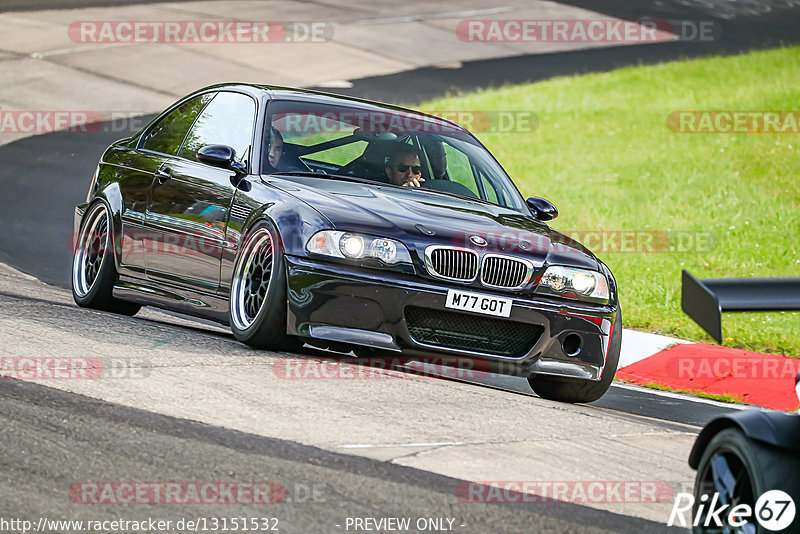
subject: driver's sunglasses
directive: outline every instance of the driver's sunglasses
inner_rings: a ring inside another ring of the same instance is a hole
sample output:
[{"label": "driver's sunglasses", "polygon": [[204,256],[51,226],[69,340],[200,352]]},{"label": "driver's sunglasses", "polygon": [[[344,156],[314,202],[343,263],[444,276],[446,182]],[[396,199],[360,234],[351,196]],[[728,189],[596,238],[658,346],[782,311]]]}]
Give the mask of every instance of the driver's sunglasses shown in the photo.
[{"label": "driver's sunglasses", "polygon": [[400,172],[403,173],[407,172],[409,168],[412,170],[412,174],[416,175],[421,173],[421,166],[417,165],[412,166],[404,164],[398,164],[394,167]]}]

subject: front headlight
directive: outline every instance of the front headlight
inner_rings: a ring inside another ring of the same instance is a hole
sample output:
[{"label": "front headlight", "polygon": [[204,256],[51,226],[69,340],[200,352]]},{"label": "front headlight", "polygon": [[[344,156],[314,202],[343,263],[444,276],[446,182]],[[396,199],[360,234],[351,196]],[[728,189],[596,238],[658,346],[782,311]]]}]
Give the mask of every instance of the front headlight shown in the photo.
[{"label": "front headlight", "polygon": [[310,253],[343,259],[362,260],[374,259],[388,265],[393,265],[401,263],[411,263],[411,258],[407,249],[401,242],[387,238],[370,236],[356,233],[331,230],[326,230],[315,233],[309,240],[305,249]]},{"label": "front headlight", "polygon": [[608,301],[610,295],[607,279],[602,273],[588,270],[559,266],[551,266],[545,272],[541,279],[537,292],[553,294],[564,297],[587,300]]}]

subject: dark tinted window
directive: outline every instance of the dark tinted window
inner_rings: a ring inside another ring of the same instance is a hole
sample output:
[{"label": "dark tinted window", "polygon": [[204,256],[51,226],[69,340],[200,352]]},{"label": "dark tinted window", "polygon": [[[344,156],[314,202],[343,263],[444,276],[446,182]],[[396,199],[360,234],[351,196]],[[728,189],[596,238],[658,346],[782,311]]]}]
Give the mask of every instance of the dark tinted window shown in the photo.
[{"label": "dark tinted window", "polygon": [[146,135],[142,143],[141,148],[171,155],[176,155],[189,129],[204,107],[213,97],[215,93],[207,93],[191,99],[178,107],[157,123]]},{"label": "dark tinted window", "polygon": [[180,157],[196,160],[197,151],[204,146],[215,144],[220,144],[232,147],[235,151],[236,155],[235,159],[241,162],[246,156],[251,143],[254,126],[256,109],[255,101],[250,97],[244,94],[228,92],[220,92],[206,107],[189,132],[179,153]]},{"label": "dark tinted window", "polygon": [[[437,118],[391,108],[369,107],[352,107],[288,100],[272,100],[268,106],[263,144],[265,153],[274,147],[279,134],[282,143],[277,162],[271,165],[265,157],[262,173],[314,173],[321,179],[331,179],[332,175],[350,176],[387,185],[386,167],[391,155],[410,144],[419,156],[423,181],[420,191],[430,190],[475,198],[524,213],[528,212],[523,199],[506,173],[483,146],[470,134],[458,126]],[[449,201],[440,195],[432,195],[429,202]]]}]

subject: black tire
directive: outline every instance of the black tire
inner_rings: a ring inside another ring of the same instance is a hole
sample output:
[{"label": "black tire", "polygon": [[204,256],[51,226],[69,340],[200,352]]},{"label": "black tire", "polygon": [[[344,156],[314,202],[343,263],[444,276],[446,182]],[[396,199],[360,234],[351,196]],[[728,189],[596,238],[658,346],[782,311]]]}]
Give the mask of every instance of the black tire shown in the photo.
[{"label": "black tire", "polygon": [[598,400],[606,393],[613,381],[619,361],[621,347],[622,329],[621,309],[618,305],[608,356],[601,380],[595,381],[559,377],[548,375],[534,375],[528,378],[530,386],[537,395],[543,398],[562,402],[577,403],[586,403]]},{"label": "black tire", "polygon": [[75,303],[82,307],[106,311],[130,316],[134,315],[141,309],[141,305],[119,300],[112,296],[113,287],[118,278],[115,262],[113,237],[114,233],[109,210],[101,200],[89,207],[84,216],[74,251],[72,266],[72,292]]},{"label": "black tire", "polygon": [[[695,505],[692,518],[694,522],[702,496],[707,495],[705,510],[706,512],[715,492],[725,493],[733,504],[725,511],[729,512],[736,504],[748,504],[755,515],[755,507],[758,497],[767,491],[780,490],[790,495],[797,504],[800,497],[800,458],[789,451],[747,438],[738,427],[730,427],[719,432],[709,441],[699,461],[694,489]],[[718,476],[727,468],[736,482],[732,492],[724,488],[715,486],[714,476],[715,463]],[[695,534],[721,532],[712,519],[707,529],[703,524],[707,518],[703,513],[698,526],[692,528]],[[753,516],[750,521],[757,534],[768,534],[772,532],[764,529]],[[779,532],[796,532],[797,518],[792,526]],[[733,529],[729,532],[748,532],[746,531]],[[719,516],[725,521],[726,512]]]},{"label": "black tire", "polygon": [[235,262],[229,302],[229,322],[232,331],[237,340],[254,348],[287,351],[297,351],[303,344],[297,337],[287,335],[287,293],[286,274],[281,241],[274,226],[265,219],[255,224],[243,239]]}]

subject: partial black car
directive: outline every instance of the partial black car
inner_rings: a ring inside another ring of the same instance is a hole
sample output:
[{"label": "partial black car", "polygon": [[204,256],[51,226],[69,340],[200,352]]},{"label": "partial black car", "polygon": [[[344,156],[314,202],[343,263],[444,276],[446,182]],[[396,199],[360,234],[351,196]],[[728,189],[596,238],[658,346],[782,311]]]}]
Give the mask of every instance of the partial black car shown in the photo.
[{"label": "partial black car", "polygon": [[[793,515],[800,504],[800,413],[788,413],[757,409],[747,409],[736,413],[715,418],[704,427],[695,442],[688,461],[697,472],[694,488],[693,532],[699,534],[727,533],[766,534],[773,532],[794,533],[800,532],[800,517],[796,516],[789,526],[780,530],[771,530],[764,527],[761,520],[780,520],[782,514]],[[793,503],[778,499],[773,502],[762,502],[759,507],[759,498],[767,492],[777,490],[787,494]],[[749,508],[752,514],[743,514],[738,519],[739,526],[729,526],[727,518],[737,506]],[[728,506],[720,516],[722,528],[710,514],[714,511],[709,505],[716,500],[715,509]],[[795,379],[795,392],[800,403],[800,372]]]},{"label": "partial black car", "polygon": [[[76,245],[72,271],[73,298],[81,306],[131,315],[146,304],[228,324],[238,340],[256,348],[292,351],[304,344],[356,350],[356,354],[398,355],[404,358],[445,357],[456,365],[525,377],[539,396],[567,402],[591,402],[603,396],[613,380],[620,353],[622,329],[616,282],[608,267],[578,242],[551,229],[546,223],[558,214],[553,204],[539,197],[524,198],[498,162],[474,136],[453,122],[408,109],[310,91],[257,85],[227,84],[202,89],[176,102],[137,134],[110,145],[101,158],[86,198],[75,210]],[[386,171],[399,147],[419,156],[422,187],[403,187],[390,182]]]}]

